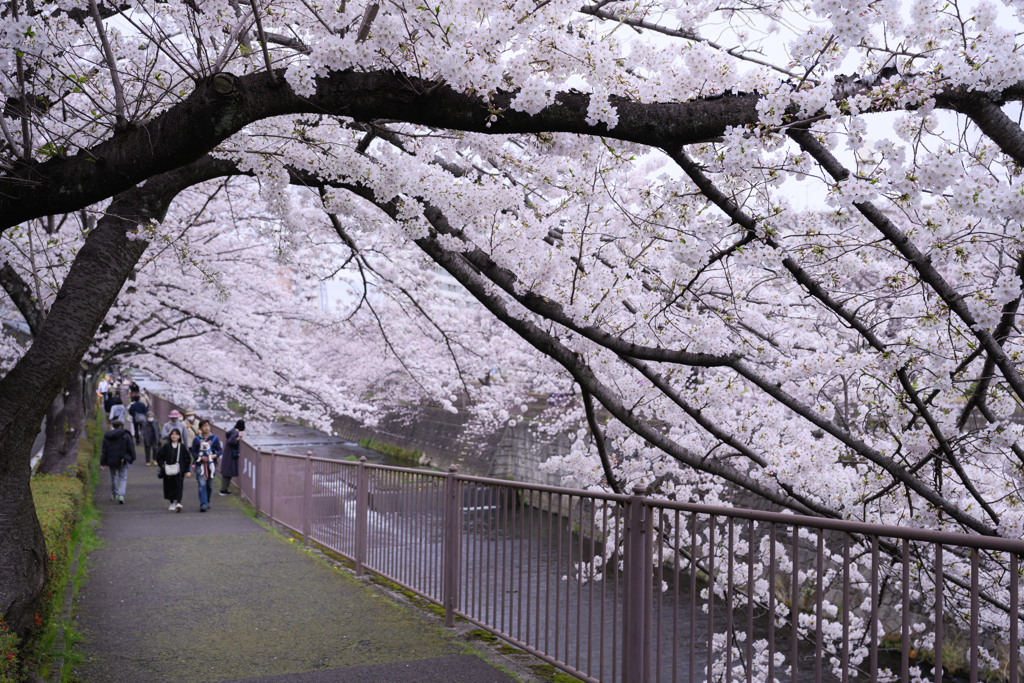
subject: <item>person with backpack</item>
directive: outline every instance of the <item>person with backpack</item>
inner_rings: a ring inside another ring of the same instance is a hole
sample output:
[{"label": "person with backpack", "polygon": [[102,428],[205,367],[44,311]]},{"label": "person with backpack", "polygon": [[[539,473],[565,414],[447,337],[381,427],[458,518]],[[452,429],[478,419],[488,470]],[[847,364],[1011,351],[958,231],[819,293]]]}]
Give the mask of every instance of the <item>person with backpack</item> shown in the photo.
[{"label": "person with backpack", "polygon": [[231,494],[229,489],[232,477],[239,476],[238,460],[240,455],[240,443],[244,435],[245,421],[240,419],[236,423],[233,429],[227,433],[226,438],[227,449],[221,461],[221,487],[218,495],[224,496]]},{"label": "person with backpack", "polygon": [[[134,429],[133,431],[136,445],[141,444],[142,429],[146,420],[148,410],[146,405],[140,400],[138,392],[132,395],[133,401],[128,408],[128,414],[130,415]],[[147,456],[147,464],[149,464],[149,459]]]},{"label": "person with backpack", "polygon": [[101,469],[109,469],[111,478],[111,501],[115,500],[120,504],[124,504],[124,499],[129,465],[136,459],[135,445],[131,434],[123,428],[124,424],[120,419],[114,419],[112,423],[112,429],[105,433],[101,446],[101,456],[100,465]]}]

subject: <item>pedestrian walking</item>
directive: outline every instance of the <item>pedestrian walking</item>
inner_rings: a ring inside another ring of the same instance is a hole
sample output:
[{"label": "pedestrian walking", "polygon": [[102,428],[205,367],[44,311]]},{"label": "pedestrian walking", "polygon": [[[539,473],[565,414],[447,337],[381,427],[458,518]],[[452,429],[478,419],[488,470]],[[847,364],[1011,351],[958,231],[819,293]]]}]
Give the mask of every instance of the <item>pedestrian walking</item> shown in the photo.
[{"label": "pedestrian walking", "polygon": [[108,415],[112,408],[115,403],[115,391],[109,388],[104,398],[104,413]]},{"label": "pedestrian walking", "polygon": [[193,440],[191,448],[191,455],[195,463],[200,502],[200,513],[209,510],[212,491],[212,480],[216,472],[223,450],[221,442],[211,431],[211,425],[209,420],[201,420],[198,425],[199,433]]},{"label": "pedestrian walking", "polygon": [[127,413],[126,408],[123,404],[120,395],[114,395],[113,404],[109,411],[109,419],[112,424],[116,420],[123,423]]},{"label": "pedestrian walking", "polygon": [[157,454],[157,465],[160,469],[163,481],[164,496],[169,502],[169,510],[180,513],[183,508],[181,502],[183,495],[184,478],[192,476],[189,470],[191,458],[186,446],[182,441],[180,429],[174,428],[169,433],[168,441],[161,447]]},{"label": "pedestrian walking", "polygon": [[129,465],[135,460],[136,455],[134,443],[131,434],[123,428],[123,422],[119,420],[112,420],[112,429],[105,433],[101,447],[101,458],[100,463],[101,469],[109,469],[111,478],[111,501],[115,500],[120,504],[124,504],[124,499]]},{"label": "pedestrian walking", "polygon": [[168,421],[163,427],[161,433],[161,440],[165,440],[169,438],[169,434],[172,429],[177,429],[182,441],[188,446],[192,441],[186,440],[187,430],[186,424],[182,420],[182,415],[178,410],[174,409],[169,412],[168,417]]},{"label": "pedestrian walking", "polygon": [[200,429],[198,425],[197,418],[193,409],[186,409],[185,414],[185,422],[188,432],[183,436],[187,436],[187,443],[192,444],[194,440],[199,434]]},{"label": "pedestrian walking", "polygon": [[145,423],[148,411],[147,406],[140,400],[138,392],[132,395],[133,401],[128,407],[128,411],[134,427],[133,432],[136,445],[141,444],[141,435],[143,424]]},{"label": "pedestrian walking", "polygon": [[238,420],[232,430],[226,434],[226,450],[221,462],[221,487],[219,492],[220,496],[230,495],[229,489],[232,477],[239,476],[238,463],[240,452],[240,443],[244,435],[245,425],[244,420]]},{"label": "pedestrian walking", "polygon": [[[145,451],[146,465],[151,466],[155,461],[155,456],[160,444],[160,431],[159,424],[156,420],[155,415],[152,411],[148,411],[145,420],[141,425],[142,439]],[[179,432],[179,441],[180,439],[180,430]]]}]

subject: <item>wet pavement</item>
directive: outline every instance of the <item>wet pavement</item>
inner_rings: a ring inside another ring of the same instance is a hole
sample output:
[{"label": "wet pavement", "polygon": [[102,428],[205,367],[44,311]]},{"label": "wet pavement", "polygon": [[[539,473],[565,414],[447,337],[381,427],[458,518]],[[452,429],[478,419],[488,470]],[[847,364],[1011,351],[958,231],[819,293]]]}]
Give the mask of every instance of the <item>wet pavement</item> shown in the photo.
[{"label": "wet pavement", "polygon": [[79,679],[93,683],[141,681],[283,683],[291,681],[336,682],[512,683],[512,678],[468,650],[465,643],[412,609],[397,605],[363,582],[315,558],[311,553],[267,530],[247,516],[235,496],[214,497],[211,511],[200,515],[195,479],[186,479],[185,512],[169,512],[155,468],[136,463],[130,470],[125,505],[109,501],[109,474],[101,471],[95,495],[103,519],[98,533],[104,543],[87,557],[89,569],[75,607],[75,620],[84,637],[81,649],[87,660],[75,669]]}]

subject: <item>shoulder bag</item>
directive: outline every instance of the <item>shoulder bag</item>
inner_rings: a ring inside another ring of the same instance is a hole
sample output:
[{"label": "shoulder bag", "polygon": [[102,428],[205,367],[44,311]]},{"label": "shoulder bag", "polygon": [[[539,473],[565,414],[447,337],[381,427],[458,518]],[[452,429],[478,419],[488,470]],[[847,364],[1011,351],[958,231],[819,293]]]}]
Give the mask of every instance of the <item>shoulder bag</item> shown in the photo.
[{"label": "shoulder bag", "polygon": [[174,464],[166,464],[163,469],[165,476],[177,476],[180,472],[180,465],[178,461],[180,458],[180,445],[174,449],[176,457]]}]

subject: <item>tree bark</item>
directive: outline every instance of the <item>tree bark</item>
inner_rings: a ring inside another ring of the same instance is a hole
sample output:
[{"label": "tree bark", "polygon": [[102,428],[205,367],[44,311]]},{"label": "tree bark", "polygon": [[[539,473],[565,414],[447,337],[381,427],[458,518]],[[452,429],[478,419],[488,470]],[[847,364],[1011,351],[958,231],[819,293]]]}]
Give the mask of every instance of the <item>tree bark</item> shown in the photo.
[{"label": "tree bark", "polygon": [[73,475],[77,472],[77,459],[79,438],[85,427],[85,417],[82,396],[82,375],[80,367],[75,367],[61,395],[56,398],[47,414],[44,448],[38,471],[42,473]]},{"label": "tree bark", "polygon": [[154,177],[141,187],[135,187],[117,196],[85,241],[29,350],[0,382],[0,613],[14,631],[24,638],[35,624],[35,611],[46,578],[47,554],[29,486],[31,447],[45,413],[76,371],[98,328],[149,243],[137,237],[138,225],[161,220],[174,197],[184,188],[224,173],[222,163],[205,157],[182,168]]},{"label": "tree bark", "polygon": [[[518,92],[499,90],[485,100],[482,94],[392,71],[334,71],[316,79],[316,90],[309,98],[297,95],[288,84],[283,68],[273,74],[263,71],[238,77],[222,72],[200,82],[194,92],[159,115],[74,155],[24,164],[0,177],[0,230],[39,216],[76,211],[121,192],[146,179],[196,161],[226,139],[257,120],[292,114],[322,114],[348,117],[357,121],[391,119],[432,127],[496,135],[563,132],[602,137],[669,149],[719,138],[730,127],[756,124],[760,118],[757,109],[758,93],[729,93],[683,102],[640,102],[618,97],[612,98],[619,118],[616,127],[588,123],[590,95],[573,91],[556,93],[555,103],[533,115],[510,108]],[[832,98],[837,102],[876,86],[876,78],[853,78],[835,82]],[[1024,84],[1018,84],[997,93],[970,93],[970,98],[996,97],[999,101],[1024,99]],[[936,107],[962,110],[964,95],[943,92],[936,99]],[[494,110],[502,111],[496,121],[490,121]]]}]

